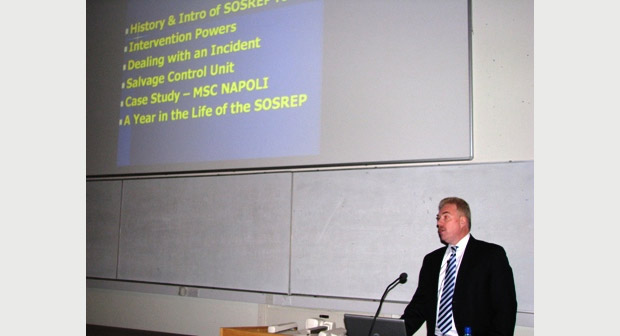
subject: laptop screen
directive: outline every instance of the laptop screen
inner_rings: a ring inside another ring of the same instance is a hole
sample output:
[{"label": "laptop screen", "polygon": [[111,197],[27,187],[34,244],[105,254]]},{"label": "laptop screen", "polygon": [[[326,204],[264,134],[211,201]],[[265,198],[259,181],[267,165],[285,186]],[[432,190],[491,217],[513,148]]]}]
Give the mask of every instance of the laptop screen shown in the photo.
[{"label": "laptop screen", "polygon": [[[395,318],[378,317],[374,326],[372,336],[407,336],[406,333],[405,324],[403,319]],[[369,336],[369,331],[373,320],[373,316],[358,315],[352,314],[345,314],[344,317],[345,328],[347,332],[347,336]]]}]

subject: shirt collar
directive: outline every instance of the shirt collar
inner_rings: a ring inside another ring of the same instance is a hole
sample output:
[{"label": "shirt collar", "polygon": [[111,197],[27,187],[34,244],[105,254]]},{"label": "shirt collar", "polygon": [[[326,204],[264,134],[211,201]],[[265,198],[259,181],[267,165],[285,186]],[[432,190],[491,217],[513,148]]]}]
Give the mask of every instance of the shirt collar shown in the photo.
[{"label": "shirt collar", "polygon": [[470,237],[470,233],[469,233],[461,239],[456,245],[458,247],[457,251],[460,250],[464,250],[468,242]]},{"label": "shirt collar", "polygon": [[470,238],[470,233],[469,233],[461,239],[456,245],[447,245],[446,251],[446,255],[452,254],[451,253],[451,247],[453,246],[457,246],[457,256],[459,256],[463,254],[466,247]]}]

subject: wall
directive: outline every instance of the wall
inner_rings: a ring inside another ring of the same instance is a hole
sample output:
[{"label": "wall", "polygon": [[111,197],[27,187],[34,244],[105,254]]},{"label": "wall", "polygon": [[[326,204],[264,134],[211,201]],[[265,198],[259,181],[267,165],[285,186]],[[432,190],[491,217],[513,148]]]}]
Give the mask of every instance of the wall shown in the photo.
[{"label": "wall", "polygon": [[[472,36],[473,80],[474,158],[472,164],[514,161],[533,161],[533,115],[533,1],[485,0],[472,0],[473,32]],[[198,291],[180,292],[179,287],[151,284],[121,283],[91,279],[87,281],[86,317],[87,323],[205,335],[216,335],[222,325],[251,325],[275,323],[295,320],[300,323],[325,311],[339,323],[344,310],[329,299],[297,298],[257,293],[244,293],[202,289]],[[517,324],[517,335],[534,335],[533,312],[521,312]],[[359,302],[359,311],[375,311],[376,302]],[[400,308],[397,303],[384,305],[384,312],[397,312]]]}]

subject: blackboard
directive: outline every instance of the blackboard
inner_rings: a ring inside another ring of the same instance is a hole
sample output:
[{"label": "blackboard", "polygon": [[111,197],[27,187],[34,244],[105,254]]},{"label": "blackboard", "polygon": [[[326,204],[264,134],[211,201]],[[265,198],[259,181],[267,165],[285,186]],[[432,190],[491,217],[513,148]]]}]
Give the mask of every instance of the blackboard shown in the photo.
[{"label": "blackboard", "polygon": [[121,223],[118,274],[118,279],[273,292],[287,292],[290,243],[290,204],[291,174],[262,174],[251,175],[140,180],[125,181],[123,189],[123,213]]},{"label": "blackboard", "polygon": [[459,196],[468,201],[472,210],[472,235],[478,239],[501,244],[506,250],[514,273],[520,310],[533,311],[534,217],[533,162],[500,164],[439,166],[426,167],[295,173],[292,247],[291,292],[297,294],[372,299],[380,298],[386,286],[403,272],[409,273],[409,281],[390,292],[389,299],[399,301],[409,301],[417,285],[417,278],[424,254],[442,246],[437,236],[435,218],[439,201],[446,196]]},{"label": "blackboard", "polygon": [[170,177],[111,181],[88,181],[87,186],[88,276],[131,281],[207,287],[290,295],[364,299],[378,299],[387,285],[403,272],[409,273],[409,281],[390,292],[389,301],[407,302],[415,290],[418,272],[425,254],[441,246],[435,230],[435,217],[439,200],[447,196],[460,196],[468,201],[472,210],[472,233],[475,238],[500,244],[506,249],[515,277],[519,311],[534,312],[534,162],[501,163],[287,172],[218,176]]},{"label": "blackboard", "polygon": [[86,208],[87,216],[86,220],[87,224],[86,229],[86,267],[87,275],[92,277],[115,278],[116,276],[117,257],[121,208],[121,193],[122,181],[92,181],[87,183],[86,194]]}]

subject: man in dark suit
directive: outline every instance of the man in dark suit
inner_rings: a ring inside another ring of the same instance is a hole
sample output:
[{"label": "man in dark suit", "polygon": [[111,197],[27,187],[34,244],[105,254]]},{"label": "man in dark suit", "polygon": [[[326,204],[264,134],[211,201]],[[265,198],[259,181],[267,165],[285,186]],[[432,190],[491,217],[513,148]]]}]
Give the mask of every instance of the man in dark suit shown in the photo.
[{"label": "man in dark suit", "polygon": [[[471,224],[471,213],[468,203],[459,198],[451,197],[442,200],[439,205],[439,212],[437,216],[437,226],[439,238],[446,246],[427,254],[424,259],[419,276],[418,286],[402,317],[405,321],[408,336],[412,335],[426,322],[427,336],[438,335],[463,335],[466,327],[470,327],[474,336],[497,335],[514,335],[517,305],[513,274],[504,249],[499,245],[477,240],[470,234]],[[453,287],[445,284],[450,282],[453,273],[457,275]],[[453,246],[457,247],[453,261],[448,262],[452,254]],[[451,303],[448,297],[452,297]],[[439,312],[440,308],[445,311]]]}]

